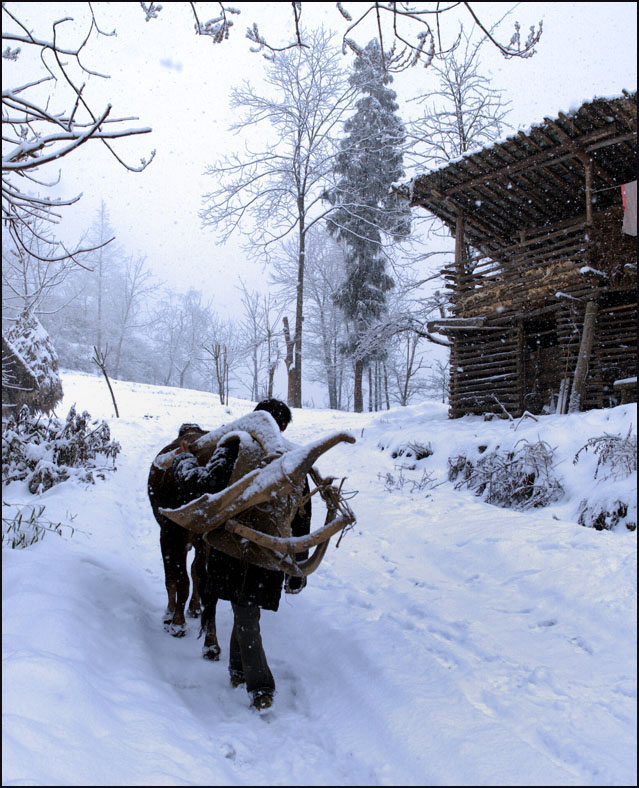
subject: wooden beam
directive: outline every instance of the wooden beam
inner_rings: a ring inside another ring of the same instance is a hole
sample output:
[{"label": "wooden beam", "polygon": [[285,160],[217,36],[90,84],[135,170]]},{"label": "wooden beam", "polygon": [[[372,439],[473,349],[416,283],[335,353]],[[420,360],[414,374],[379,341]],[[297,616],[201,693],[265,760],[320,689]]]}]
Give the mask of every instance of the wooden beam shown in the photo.
[{"label": "wooden beam", "polygon": [[589,158],[587,156],[584,162],[585,176],[585,191],[586,213],[586,224],[591,227],[592,223],[592,164]]},{"label": "wooden beam", "polygon": [[594,336],[596,315],[597,315],[597,303],[594,301],[589,301],[586,306],[582,335],[574,376],[568,411],[570,413],[578,412],[584,395]]}]

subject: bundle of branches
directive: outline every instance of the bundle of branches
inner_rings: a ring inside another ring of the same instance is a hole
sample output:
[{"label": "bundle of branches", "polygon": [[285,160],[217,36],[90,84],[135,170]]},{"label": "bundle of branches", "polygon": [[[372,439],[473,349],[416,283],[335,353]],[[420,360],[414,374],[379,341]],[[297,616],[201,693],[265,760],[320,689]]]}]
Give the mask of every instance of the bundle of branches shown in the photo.
[{"label": "bundle of branches", "polygon": [[[115,459],[121,448],[119,443],[111,440],[109,427],[106,422],[92,421],[87,410],[78,416],[74,405],[70,409],[65,421],[52,417],[47,418],[40,414],[33,414],[24,406],[2,426],[2,475],[3,485],[15,481],[26,481],[29,491],[34,494],[43,492],[56,484],[72,477],[82,482],[94,483],[96,478],[106,479],[106,471],[115,470]],[[111,465],[106,464],[110,458]]]},{"label": "bundle of branches", "polygon": [[464,457],[449,459],[449,479],[454,480],[461,474],[461,479],[454,485],[458,489],[463,486],[473,490],[488,503],[508,508],[523,510],[547,505],[559,499],[563,494],[563,489],[553,471],[553,458],[554,450],[543,440],[532,444],[523,438],[510,450],[495,450],[480,457],[474,465]]}]

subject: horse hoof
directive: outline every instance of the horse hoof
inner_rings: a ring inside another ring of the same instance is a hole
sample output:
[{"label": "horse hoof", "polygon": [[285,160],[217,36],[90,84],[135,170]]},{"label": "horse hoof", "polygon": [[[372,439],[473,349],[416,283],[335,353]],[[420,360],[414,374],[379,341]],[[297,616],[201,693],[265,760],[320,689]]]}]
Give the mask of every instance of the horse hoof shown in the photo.
[{"label": "horse hoof", "polygon": [[200,607],[192,609],[188,609],[187,614],[190,618],[192,618],[196,619],[200,617],[201,612]]},{"label": "horse hoof", "polygon": [[177,625],[169,621],[164,627],[165,631],[172,635],[173,637],[180,638],[186,636],[186,625]]},{"label": "horse hoof", "polygon": [[204,646],[202,653],[203,658],[210,661],[219,661],[221,652],[221,648],[217,645],[212,646]]}]

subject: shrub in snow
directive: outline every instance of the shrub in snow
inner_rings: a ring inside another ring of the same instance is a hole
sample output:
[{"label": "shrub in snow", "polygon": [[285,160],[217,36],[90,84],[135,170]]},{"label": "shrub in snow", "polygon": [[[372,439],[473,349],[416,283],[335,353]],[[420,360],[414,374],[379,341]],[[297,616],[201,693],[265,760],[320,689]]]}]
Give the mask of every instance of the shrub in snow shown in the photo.
[{"label": "shrub in snow", "polygon": [[633,506],[613,496],[605,496],[604,499],[592,500],[585,499],[580,502],[578,513],[578,521],[581,525],[599,530],[611,530],[619,525],[625,525],[628,530],[635,531],[637,523],[637,509],[636,504]]},{"label": "shrub in snow", "polygon": [[510,450],[495,450],[481,456],[473,463],[462,455],[448,460],[450,482],[457,480],[456,489],[465,486],[475,491],[476,495],[483,496],[487,503],[521,510],[548,505],[562,497],[564,491],[554,472],[553,459],[554,450],[544,441],[529,443],[526,439],[522,439]]},{"label": "shrub in snow", "polygon": [[601,469],[603,473],[601,479],[615,479],[624,478],[637,471],[637,436],[631,434],[631,427],[624,439],[619,435],[612,435],[606,434],[602,436],[590,438],[584,446],[576,454],[572,464],[577,464],[580,453],[592,450],[598,458],[594,475],[596,479]]},{"label": "shrub in snow", "polygon": [[7,332],[3,334],[3,404],[17,409],[26,404],[32,410],[41,410],[49,413],[61,401],[63,394],[58,365],[58,358],[49,336],[35,315],[25,310]]},{"label": "shrub in snow", "polygon": [[[392,448],[391,455],[392,459],[403,458],[416,462],[432,455],[433,451],[430,443],[423,444],[417,441],[409,441]],[[377,445],[382,451],[389,447],[381,442]],[[404,465],[409,469],[415,469],[415,463]]]},{"label": "shrub in snow", "polygon": [[[2,545],[14,549],[27,547],[41,540],[48,531],[63,535],[62,527],[67,527],[71,529],[71,536],[75,531],[70,525],[59,522],[55,523],[42,517],[45,510],[45,505],[19,508],[17,513],[12,517],[4,514],[6,507],[16,505],[3,502],[2,531]],[[25,517],[25,511],[30,508],[30,513]]]},{"label": "shrub in snow", "polygon": [[400,446],[391,453],[391,457],[395,458],[403,456],[419,461],[432,455],[433,451],[430,443],[426,444],[423,444],[413,441]]},{"label": "shrub in snow", "polygon": [[591,491],[589,497],[580,502],[578,510],[578,522],[582,525],[600,530],[611,530],[619,525],[625,525],[629,530],[635,531],[637,522],[636,484],[623,482],[630,481],[629,477],[637,472],[637,435],[631,435],[631,427],[626,436],[605,434],[601,436],[590,438],[574,457],[573,464],[577,464],[581,454],[591,451],[597,456],[597,462],[593,477],[598,481]]},{"label": "shrub in snow", "polygon": [[424,470],[420,480],[406,478],[404,474],[404,468],[400,467],[398,475],[396,476],[389,472],[385,474],[378,473],[378,478],[383,481],[385,489],[389,492],[396,490],[403,491],[405,485],[411,493],[427,490],[434,486],[435,479],[432,473]]},{"label": "shrub in snow", "polygon": [[[80,481],[93,483],[96,477],[104,479],[106,471],[115,470],[115,459],[121,448],[119,443],[110,440],[110,431],[107,422],[92,421],[87,411],[78,416],[74,405],[70,410],[65,421],[52,417],[31,414],[26,405],[2,424],[2,484],[25,480],[31,493],[35,494],[43,492],[55,484],[70,478]],[[105,464],[110,458],[113,462],[110,466]]]}]

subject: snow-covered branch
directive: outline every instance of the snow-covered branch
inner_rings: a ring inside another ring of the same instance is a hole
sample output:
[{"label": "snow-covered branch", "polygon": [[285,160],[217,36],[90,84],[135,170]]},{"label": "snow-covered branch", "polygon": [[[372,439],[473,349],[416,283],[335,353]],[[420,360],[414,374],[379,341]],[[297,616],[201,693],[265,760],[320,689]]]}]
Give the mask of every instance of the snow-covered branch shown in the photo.
[{"label": "snow-covered branch", "polygon": [[[127,123],[138,118],[110,118],[111,105],[98,112],[92,109],[85,95],[85,84],[79,84],[77,75],[107,78],[94,68],[90,68],[83,60],[85,49],[92,36],[112,36],[116,32],[106,33],[99,28],[91,3],[87,4],[90,16],[88,27],[75,46],[61,44],[59,28],[74,20],[70,16],[58,19],[52,23],[50,37],[41,36],[29,29],[22,20],[20,4],[3,3],[3,58],[8,61],[39,58],[44,75],[12,86],[10,67],[6,69],[2,99],[2,218],[17,246],[30,254],[31,238],[29,227],[36,220],[52,223],[58,218],[53,209],[73,205],[80,197],[63,200],[27,191],[17,178],[25,178],[41,187],[53,187],[57,181],[38,180],[33,176],[43,168],[72,154],[90,140],[99,140],[122,166],[132,171],[142,171],[154,157],[155,151],[135,165],[125,162],[112,146],[117,139],[150,133],[151,129],[129,127]],[[41,245],[36,253],[39,259],[57,260],[61,245],[52,240],[48,255]],[[60,112],[53,111],[49,106],[70,89],[69,107]],[[50,94],[43,99],[42,87],[49,84]],[[73,258],[80,249],[64,253]]]}]

